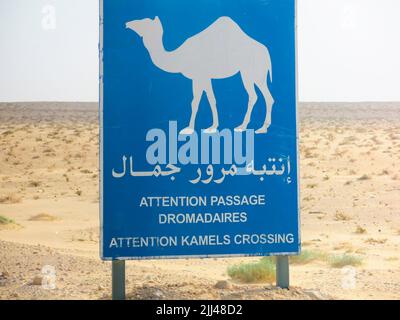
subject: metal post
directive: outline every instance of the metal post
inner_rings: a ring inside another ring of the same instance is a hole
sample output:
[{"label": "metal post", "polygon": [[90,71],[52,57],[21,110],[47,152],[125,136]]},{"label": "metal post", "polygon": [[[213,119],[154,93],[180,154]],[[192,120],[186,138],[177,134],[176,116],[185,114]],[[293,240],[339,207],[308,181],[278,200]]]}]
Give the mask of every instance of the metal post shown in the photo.
[{"label": "metal post", "polygon": [[287,256],[277,256],[276,259],[276,283],[277,287],[284,289],[289,289],[289,257]]},{"label": "metal post", "polygon": [[123,260],[116,260],[112,261],[112,300],[125,300],[125,261]]}]

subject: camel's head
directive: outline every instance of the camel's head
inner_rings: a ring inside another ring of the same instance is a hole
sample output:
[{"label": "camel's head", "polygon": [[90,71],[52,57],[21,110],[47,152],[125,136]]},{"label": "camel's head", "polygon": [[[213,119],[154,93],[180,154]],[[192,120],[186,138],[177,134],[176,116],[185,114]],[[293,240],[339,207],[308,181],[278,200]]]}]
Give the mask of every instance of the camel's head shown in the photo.
[{"label": "camel's head", "polygon": [[153,37],[157,35],[162,35],[163,33],[163,28],[160,20],[158,16],[156,16],[155,19],[151,19],[147,18],[142,20],[137,20],[131,21],[126,23],[126,28],[135,31],[140,37],[145,38]]}]

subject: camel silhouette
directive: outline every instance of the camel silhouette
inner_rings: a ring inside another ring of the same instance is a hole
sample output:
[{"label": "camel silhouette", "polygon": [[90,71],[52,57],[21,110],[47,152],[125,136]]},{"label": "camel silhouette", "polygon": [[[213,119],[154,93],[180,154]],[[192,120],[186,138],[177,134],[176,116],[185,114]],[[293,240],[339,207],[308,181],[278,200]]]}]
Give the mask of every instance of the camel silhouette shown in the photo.
[{"label": "camel silhouette", "polygon": [[180,73],[193,81],[193,90],[192,113],[189,126],[181,131],[182,135],[194,134],[196,118],[202,96],[205,92],[212,110],[213,122],[212,126],[204,131],[208,133],[216,133],[219,126],[217,104],[212,85],[212,80],[229,78],[240,72],[243,84],[249,96],[248,107],[243,123],[234,130],[240,132],[247,130],[254,106],[258,98],[255,88],[256,85],[263,95],[266,105],[266,116],[264,124],[256,133],[261,134],[267,133],[272,121],[271,115],[274,101],[267,84],[267,76],[272,83],[272,67],[271,58],[267,47],[248,36],[230,17],[221,17],[203,31],[188,39],[177,49],[169,52],[165,50],[163,43],[163,26],[158,16],[153,19],[136,20],[126,23],[126,28],[133,30],[143,39],[144,46],[148,51],[153,63],[162,70],[171,73]]}]

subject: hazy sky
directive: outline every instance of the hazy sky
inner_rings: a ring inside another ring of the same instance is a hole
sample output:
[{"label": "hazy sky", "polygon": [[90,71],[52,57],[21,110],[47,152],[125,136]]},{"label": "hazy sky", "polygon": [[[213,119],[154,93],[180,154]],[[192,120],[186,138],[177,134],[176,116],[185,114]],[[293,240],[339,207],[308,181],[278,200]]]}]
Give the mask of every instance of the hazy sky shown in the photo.
[{"label": "hazy sky", "polygon": [[[400,101],[400,0],[298,0],[299,78],[300,101]],[[0,0],[0,101],[98,101],[98,0]]]}]

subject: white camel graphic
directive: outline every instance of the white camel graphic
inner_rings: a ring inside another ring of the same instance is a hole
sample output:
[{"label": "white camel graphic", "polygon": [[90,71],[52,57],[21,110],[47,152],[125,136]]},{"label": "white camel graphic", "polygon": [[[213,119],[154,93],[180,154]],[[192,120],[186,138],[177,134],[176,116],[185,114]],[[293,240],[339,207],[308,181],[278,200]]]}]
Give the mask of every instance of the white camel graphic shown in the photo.
[{"label": "white camel graphic", "polygon": [[274,101],[267,84],[267,75],[272,80],[272,65],[270,55],[267,47],[251,38],[229,17],[222,17],[217,20],[206,29],[198,34],[186,40],[178,49],[169,52],[165,50],[163,43],[163,27],[159,18],[138,20],[126,23],[126,28],[133,30],[143,39],[144,46],[148,51],[153,63],[160,69],[170,73],[180,73],[193,81],[193,90],[192,113],[189,126],[181,131],[180,134],[187,135],[194,133],[196,117],[202,96],[205,91],[211,107],[213,118],[213,125],[204,132],[213,133],[217,132],[219,125],[219,121],[216,101],[212,85],[212,79],[223,79],[231,77],[240,72],[244,86],[249,96],[248,109],[243,122],[235,131],[241,132],[246,130],[250,121],[254,105],[256,104],[258,97],[254,87],[257,86],[263,94],[266,104],[266,118],[264,124],[256,133],[261,134],[267,133],[272,121],[271,116]]}]

